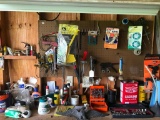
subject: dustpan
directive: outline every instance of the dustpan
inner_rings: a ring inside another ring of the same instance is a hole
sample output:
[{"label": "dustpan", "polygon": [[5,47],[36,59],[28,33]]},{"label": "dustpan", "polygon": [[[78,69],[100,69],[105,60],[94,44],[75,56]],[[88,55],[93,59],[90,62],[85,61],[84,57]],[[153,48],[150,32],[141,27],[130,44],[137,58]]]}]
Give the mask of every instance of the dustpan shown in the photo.
[{"label": "dustpan", "polygon": [[67,52],[66,63],[72,63],[76,62],[75,56],[72,54],[70,54],[70,52],[71,46],[75,38],[78,33],[79,30],[75,30],[75,32],[68,46]]}]

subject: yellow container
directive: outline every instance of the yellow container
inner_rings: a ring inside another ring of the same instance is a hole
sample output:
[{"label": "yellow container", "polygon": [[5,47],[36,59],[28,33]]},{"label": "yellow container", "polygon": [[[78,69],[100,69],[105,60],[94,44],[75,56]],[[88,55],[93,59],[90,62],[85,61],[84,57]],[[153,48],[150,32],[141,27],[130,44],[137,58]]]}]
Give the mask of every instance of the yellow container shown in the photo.
[{"label": "yellow container", "polygon": [[54,101],[55,106],[56,105],[59,105],[60,98],[59,94],[54,94],[54,98],[56,98]]},{"label": "yellow container", "polygon": [[138,95],[139,100],[138,101],[140,102],[145,101],[146,95],[146,93],[144,91],[144,86],[139,86],[139,95],[138,93],[139,97]]}]

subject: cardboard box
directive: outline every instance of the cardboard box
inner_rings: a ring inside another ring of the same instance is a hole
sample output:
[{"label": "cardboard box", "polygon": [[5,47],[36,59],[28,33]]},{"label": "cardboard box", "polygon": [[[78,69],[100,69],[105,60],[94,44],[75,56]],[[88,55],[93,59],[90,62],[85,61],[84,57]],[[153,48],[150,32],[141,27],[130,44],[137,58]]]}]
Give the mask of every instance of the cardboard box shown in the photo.
[{"label": "cardboard box", "polygon": [[120,100],[122,104],[136,104],[138,101],[138,82],[134,81],[121,81],[120,84]]},{"label": "cardboard box", "polygon": [[112,28],[108,27],[107,29],[106,27],[106,34],[104,44],[104,48],[117,49],[118,43],[119,29],[120,28]]},{"label": "cardboard box", "polygon": [[145,58],[144,59],[144,85],[145,83],[144,88],[144,90],[147,91],[151,91],[153,88],[153,81],[151,76],[145,67],[146,66],[148,67],[152,74],[154,74],[155,78],[160,79],[160,66],[159,68],[160,62],[160,55],[156,54],[146,54]]}]

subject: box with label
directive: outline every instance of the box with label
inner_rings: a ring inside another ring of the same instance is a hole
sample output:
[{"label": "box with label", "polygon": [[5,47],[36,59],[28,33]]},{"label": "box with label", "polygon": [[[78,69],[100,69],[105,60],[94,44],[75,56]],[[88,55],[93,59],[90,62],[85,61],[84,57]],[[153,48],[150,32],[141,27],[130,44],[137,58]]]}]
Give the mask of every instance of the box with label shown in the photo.
[{"label": "box with label", "polygon": [[149,72],[146,68],[146,65],[150,71],[156,79],[160,79],[160,66],[159,68],[160,62],[160,55],[158,54],[146,54],[145,58],[144,59],[144,89],[147,93],[147,91],[152,91],[153,87],[153,80]]},{"label": "box with label", "polygon": [[121,81],[120,84],[120,100],[122,104],[136,104],[138,101],[138,82],[134,81]]},{"label": "box with label", "polygon": [[128,31],[128,49],[135,50],[141,50],[142,40],[142,35],[143,27],[141,26],[129,26]]},{"label": "box with label", "polygon": [[120,28],[112,28],[108,27],[107,29],[106,27],[106,33],[104,45],[104,48],[117,49],[118,43],[119,29]]}]

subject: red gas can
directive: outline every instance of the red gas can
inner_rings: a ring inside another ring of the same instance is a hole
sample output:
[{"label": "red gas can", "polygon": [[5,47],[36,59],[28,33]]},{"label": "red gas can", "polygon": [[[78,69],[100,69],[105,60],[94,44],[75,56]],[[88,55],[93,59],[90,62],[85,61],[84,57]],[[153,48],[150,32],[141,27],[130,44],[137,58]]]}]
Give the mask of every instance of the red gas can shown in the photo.
[{"label": "red gas can", "polygon": [[121,81],[120,84],[120,100],[122,104],[136,104],[138,101],[138,82],[134,81]]}]

